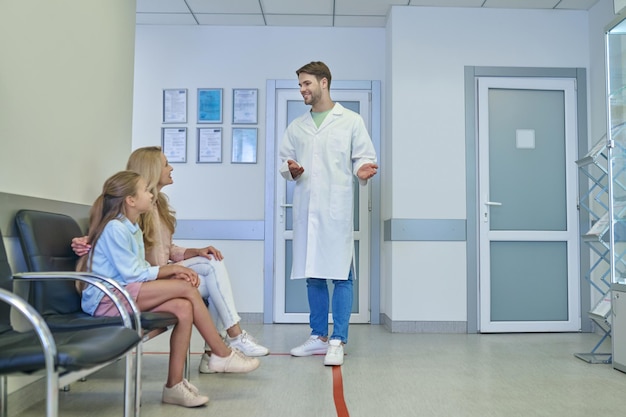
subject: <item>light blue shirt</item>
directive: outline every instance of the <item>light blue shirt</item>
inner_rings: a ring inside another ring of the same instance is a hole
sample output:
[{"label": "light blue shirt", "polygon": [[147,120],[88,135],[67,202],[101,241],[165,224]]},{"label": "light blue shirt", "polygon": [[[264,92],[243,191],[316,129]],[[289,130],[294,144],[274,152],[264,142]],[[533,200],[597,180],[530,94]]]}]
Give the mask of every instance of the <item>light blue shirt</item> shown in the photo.
[{"label": "light blue shirt", "polygon": [[[119,217],[108,222],[90,255],[93,261],[91,271],[95,274],[104,276],[114,279],[124,286],[134,282],[143,282],[156,279],[159,270],[159,266],[151,266],[145,259],[145,251],[142,232],[138,225],[131,222],[126,217]],[[81,305],[84,312],[93,315],[104,295],[101,291],[91,285],[83,291]]]}]

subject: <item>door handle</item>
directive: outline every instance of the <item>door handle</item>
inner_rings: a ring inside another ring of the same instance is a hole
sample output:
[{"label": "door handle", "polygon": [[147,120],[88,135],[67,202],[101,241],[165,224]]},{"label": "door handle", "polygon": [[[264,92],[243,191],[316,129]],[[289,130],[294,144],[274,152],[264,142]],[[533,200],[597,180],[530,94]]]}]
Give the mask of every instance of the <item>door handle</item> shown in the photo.
[{"label": "door handle", "polygon": [[484,203],[486,207],[485,209],[483,213],[483,221],[484,223],[488,223],[489,221],[489,210],[487,207],[496,206],[502,206],[502,204],[501,202],[497,202],[487,201]]},{"label": "door handle", "polygon": [[293,204],[284,203],[279,205],[279,206],[283,209],[279,211],[279,222],[282,223],[284,222],[284,218],[286,211],[287,208],[292,208],[293,206]]}]

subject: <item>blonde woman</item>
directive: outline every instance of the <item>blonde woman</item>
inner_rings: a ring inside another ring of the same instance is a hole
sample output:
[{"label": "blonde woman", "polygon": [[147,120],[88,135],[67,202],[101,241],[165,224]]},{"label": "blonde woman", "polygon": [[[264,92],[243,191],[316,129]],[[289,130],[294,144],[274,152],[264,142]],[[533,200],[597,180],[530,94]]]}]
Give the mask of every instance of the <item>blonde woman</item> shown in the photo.
[{"label": "blonde woman", "polygon": [[[213,352],[209,366],[216,372],[251,372],[259,366],[259,359],[248,357],[226,345],[220,336],[207,309],[197,289],[199,282],[197,273],[189,268],[179,265],[152,266],[145,260],[143,235],[138,223],[140,215],[152,210],[153,196],[145,180],[135,171],[121,171],[108,179],[105,183],[101,194],[95,201],[90,212],[90,226],[88,238],[91,243],[91,250],[79,260],[77,270],[88,271],[114,279],[124,286],[136,303],[140,311],[169,312],[175,315],[178,320],[171,333],[167,382],[163,388],[162,401],[186,407],[196,407],[206,404],[209,400],[208,396],[201,395],[196,387],[183,378],[184,366],[194,324]],[[93,286],[82,287],[81,304],[84,311],[95,316],[110,316],[119,314],[110,298]]]},{"label": "blonde woman", "polygon": [[[173,183],[172,174],[173,169],[159,146],[137,148],[130,156],[126,168],[139,173],[147,180],[149,188],[155,196],[154,208],[140,216],[139,225],[143,231],[146,251],[146,259],[151,265],[160,266],[173,263],[185,266],[197,272],[200,282],[198,289],[203,298],[207,300],[218,323],[218,328],[225,328],[225,339],[228,345],[251,357],[264,356],[269,354],[269,349],[261,345],[240,326],[240,317],[235,306],[229,276],[221,252],[213,246],[202,248],[186,248],[175,245],[172,241],[176,223],[175,213],[169,204],[167,196],[161,192],[162,188]],[[88,252],[90,247],[86,238],[75,238],[72,243],[75,252],[80,255]],[[207,344],[200,362],[199,373],[214,373],[209,366],[210,350]]]}]

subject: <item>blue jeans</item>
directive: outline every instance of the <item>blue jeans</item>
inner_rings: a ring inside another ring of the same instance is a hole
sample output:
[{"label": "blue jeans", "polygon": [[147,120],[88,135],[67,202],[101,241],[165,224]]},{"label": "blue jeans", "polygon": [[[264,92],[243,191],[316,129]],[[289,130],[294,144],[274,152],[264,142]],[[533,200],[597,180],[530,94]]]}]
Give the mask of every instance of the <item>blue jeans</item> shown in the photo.
[{"label": "blue jeans", "polygon": [[[332,304],[333,332],[330,339],[339,339],[345,344],[348,340],[348,330],[353,301],[353,280],[351,272],[347,280],[332,280],[334,286]],[[307,278],[307,292],[310,311],[310,326],[312,330],[311,335],[315,336],[328,337],[329,294],[327,279]]]}]

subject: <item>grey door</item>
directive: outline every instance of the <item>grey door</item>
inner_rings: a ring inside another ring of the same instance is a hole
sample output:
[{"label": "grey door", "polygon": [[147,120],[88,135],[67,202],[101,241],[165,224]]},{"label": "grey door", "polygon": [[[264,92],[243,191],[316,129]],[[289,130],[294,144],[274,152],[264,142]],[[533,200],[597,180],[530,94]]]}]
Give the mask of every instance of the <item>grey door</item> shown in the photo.
[{"label": "grey door", "polygon": [[577,144],[575,82],[571,79],[486,77],[478,79],[478,97],[479,237],[480,332],[497,332],[576,331],[580,329],[578,246],[578,230],[576,204],[576,148]]}]

